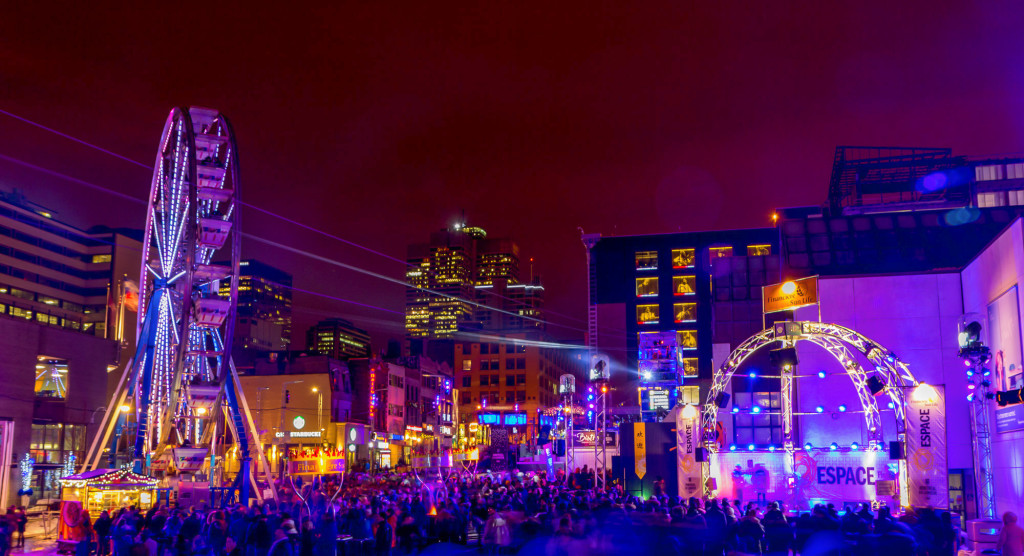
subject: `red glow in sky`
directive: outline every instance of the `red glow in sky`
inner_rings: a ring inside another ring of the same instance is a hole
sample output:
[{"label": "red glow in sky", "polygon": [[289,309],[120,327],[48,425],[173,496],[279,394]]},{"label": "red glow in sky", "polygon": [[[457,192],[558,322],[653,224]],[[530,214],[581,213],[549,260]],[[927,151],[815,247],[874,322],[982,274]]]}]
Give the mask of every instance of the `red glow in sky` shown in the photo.
[{"label": "red glow in sky", "polygon": [[[495,236],[513,235],[546,281],[549,308],[581,319],[561,323],[584,327],[584,253],[576,228],[616,235],[769,225],[773,207],[818,204],[824,200],[833,151],[840,144],[953,147],[957,154],[993,154],[1022,150],[1024,127],[1024,9],[1012,2],[746,3],[672,2],[627,3],[482,2],[442,7],[433,2],[349,2],[298,12],[299,4],[275,3],[258,8],[157,3],[135,9],[100,8],[91,3],[69,3],[61,8],[25,2],[4,6],[0,23],[0,107],[146,163],[152,161],[164,118],[172,105],[207,105],[229,114],[239,135],[245,201],[404,259],[406,243],[425,240],[431,230],[451,224],[462,213]],[[149,172],[0,116],[0,153],[141,197],[149,190]],[[32,199],[59,210],[60,218],[84,227],[101,224],[142,227],[144,216],[138,206],[0,161],[0,188],[22,187]],[[249,243],[242,256],[263,258],[294,273],[296,286],[402,311],[402,288]],[[399,278],[401,266],[247,211],[245,230]],[[344,313],[384,336],[402,334],[395,315],[297,296],[297,340],[307,324],[326,316]],[[560,337],[582,337],[581,332],[552,328]]]}]

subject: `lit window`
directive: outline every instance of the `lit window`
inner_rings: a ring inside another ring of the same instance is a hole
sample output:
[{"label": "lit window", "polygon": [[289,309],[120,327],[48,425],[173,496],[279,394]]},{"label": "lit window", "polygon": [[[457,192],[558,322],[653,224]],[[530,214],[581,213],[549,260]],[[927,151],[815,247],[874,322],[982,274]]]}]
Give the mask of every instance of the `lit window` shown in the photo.
[{"label": "lit window", "polygon": [[640,251],[635,253],[636,270],[650,270],[658,268],[657,253],[656,251]]},{"label": "lit window", "polygon": [[730,247],[710,247],[710,258],[713,260],[717,258],[731,257],[733,254],[733,249],[730,245]]},{"label": "lit window", "polygon": [[1005,192],[990,192],[986,193],[978,193],[978,206],[981,208],[986,208],[1004,206],[1007,204],[1007,200]]},{"label": "lit window", "polygon": [[1024,190],[1015,190],[1013,191],[1009,191],[1007,192],[1009,199],[1009,205],[1013,206],[1017,206],[1024,205]]},{"label": "lit window", "polygon": [[677,331],[677,345],[684,349],[697,349],[697,335],[696,331],[690,330]]},{"label": "lit window", "polygon": [[68,369],[67,360],[54,358],[46,356],[38,356],[35,371],[35,386],[34,390],[37,397],[48,399],[65,399],[67,392]]},{"label": "lit window", "polygon": [[996,165],[978,166],[975,169],[976,181],[984,181],[1001,180],[1004,176],[1004,166],[1000,164]]},{"label": "lit window", "polygon": [[688,268],[694,266],[695,256],[695,249],[672,249],[672,258],[673,268]]},{"label": "lit window", "polygon": [[637,320],[639,324],[657,324],[659,321],[659,306],[655,304],[649,305],[637,305]]},{"label": "lit window", "polygon": [[470,360],[463,360],[463,371],[471,371],[472,369],[472,361]]},{"label": "lit window", "polygon": [[100,255],[93,255],[91,259],[91,263],[108,263],[112,261],[112,254],[102,254]]},{"label": "lit window", "polygon": [[702,403],[699,396],[699,386],[684,386],[680,387],[679,402],[684,404],[699,405]]},{"label": "lit window", "polygon": [[659,292],[658,279],[657,277],[653,277],[649,278],[636,278],[636,295],[639,297],[652,297],[657,296]]},{"label": "lit window", "polygon": [[1015,163],[1011,164],[1006,164],[1006,179],[1024,179],[1024,163]]},{"label": "lit window", "polygon": [[683,373],[684,377],[694,377],[698,376],[698,358],[683,358]]},{"label": "lit window", "polygon": [[688,322],[696,320],[696,303],[676,303],[674,306],[675,322]]},{"label": "lit window", "polygon": [[771,246],[767,244],[762,244],[760,245],[751,245],[747,247],[747,256],[767,256],[771,254]]},{"label": "lit window", "polygon": [[696,289],[695,284],[695,276],[674,276],[672,280],[673,282],[673,294],[677,296],[682,295],[690,295],[695,294]]}]

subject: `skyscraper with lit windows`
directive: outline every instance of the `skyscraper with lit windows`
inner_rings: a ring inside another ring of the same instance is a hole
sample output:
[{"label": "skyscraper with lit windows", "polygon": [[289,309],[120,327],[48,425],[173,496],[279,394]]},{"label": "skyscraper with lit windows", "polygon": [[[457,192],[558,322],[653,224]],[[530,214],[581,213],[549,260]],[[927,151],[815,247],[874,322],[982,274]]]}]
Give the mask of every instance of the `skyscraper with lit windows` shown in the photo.
[{"label": "skyscraper with lit windows", "polygon": [[347,360],[353,358],[366,358],[370,356],[370,337],[368,332],[355,326],[351,321],[339,318],[333,318],[321,321],[307,330],[307,349],[339,360]]},{"label": "skyscraper with lit windows", "polygon": [[[234,332],[233,351],[236,364],[250,362],[259,351],[281,351],[289,349],[291,342],[292,314],[292,275],[260,261],[251,259],[240,261],[236,327]],[[230,290],[230,280],[224,280],[220,285],[221,295],[227,295]]]},{"label": "skyscraper with lit windows", "polygon": [[464,330],[519,330],[525,328],[542,328],[540,309],[542,305],[543,289],[538,278],[524,284],[520,274],[520,247],[510,238],[489,238],[482,228],[458,225],[432,234],[429,243],[410,245],[406,278],[411,287],[407,288],[406,331],[409,338],[447,339]]}]

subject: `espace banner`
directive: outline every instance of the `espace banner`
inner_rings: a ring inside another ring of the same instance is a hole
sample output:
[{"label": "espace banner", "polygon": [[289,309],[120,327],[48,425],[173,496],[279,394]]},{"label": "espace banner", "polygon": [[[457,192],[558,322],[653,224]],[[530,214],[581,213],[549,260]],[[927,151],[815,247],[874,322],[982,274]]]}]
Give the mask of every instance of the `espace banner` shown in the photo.
[{"label": "espace banner", "polygon": [[739,498],[743,500],[783,500],[788,507],[808,509],[815,503],[826,501],[850,502],[875,500],[877,482],[895,480],[899,466],[888,461],[888,453],[881,451],[851,451],[843,452],[827,451],[797,451],[794,455],[794,467],[790,470],[788,458],[783,451],[771,453],[717,453],[712,459],[712,473],[717,475],[718,497]]},{"label": "espace banner", "polygon": [[945,400],[943,386],[923,386],[907,391],[908,407],[906,415],[907,423],[907,464],[909,487],[909,502],[912,507],[928,507],[944,509],[948,508],[948,490],[946,441]]},{"label": "espace banner", "polygon": [[676,418],[677,444],[676,452],[677,456],[677,475],[679,496],[686,498],[703,496],[701,469],[701,463],[696,462],[696,449],[700,446],[698,432],[699,413],[697,418],[686,418],[682,416],[683,411],[679,411]]}]

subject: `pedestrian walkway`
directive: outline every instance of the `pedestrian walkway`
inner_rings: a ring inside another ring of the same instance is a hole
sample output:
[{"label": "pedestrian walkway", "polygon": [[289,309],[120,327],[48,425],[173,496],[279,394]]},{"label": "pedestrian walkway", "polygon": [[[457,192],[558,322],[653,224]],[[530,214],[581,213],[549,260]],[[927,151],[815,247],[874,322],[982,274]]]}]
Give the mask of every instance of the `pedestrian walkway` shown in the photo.
[{"label": "pedestrian walkway", "polygon": [[26,537],[24,548],[18,547],[12,548],[10,554],[16,555],[25,554],[38,555],[57,554],[56,538],[30,537]]}]

